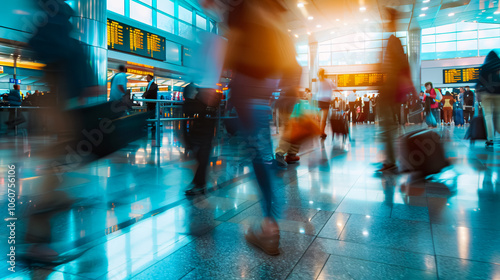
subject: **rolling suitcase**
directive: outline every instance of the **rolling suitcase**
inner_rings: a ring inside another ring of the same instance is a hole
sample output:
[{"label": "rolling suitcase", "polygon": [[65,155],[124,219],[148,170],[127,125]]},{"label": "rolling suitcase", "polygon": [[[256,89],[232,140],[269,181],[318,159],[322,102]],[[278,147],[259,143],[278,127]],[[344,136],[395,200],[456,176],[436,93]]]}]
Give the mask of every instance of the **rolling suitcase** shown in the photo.
[{"label": "rolling suitcase", "polygon": [[342,134],[344,139],[349,135],[349,126],[346,114],[342,114],[341,112],[334,112],[330,120],[332,132],[332,134]]},{"label": "rolling suitcase", "polygon": [[422,114],[424,110],[423,106],[419,104],[415,105],[417,106],[413,106],[410,110],[410,112],[408,115],[408,119],[409,123],[417,124],[421,124],[423,121]]},{"label": "rolling suitcase", "polygon": [[466,133],[465,138],[466,139],[470,139],[472,144],[473,142],[474,144],[474,140],[485,140],[487,139],[487,135],[486,130],[484,118],[481,114],[480,116],[476,117],[475,117],[470,121],[470,125]]},{"label": "rolling suitcase", "polygon": [[425,176],[438,173],[444,168],[450,165],[449,161],[445,157],[445,152],[440,137],[436,132],[429,130],[419,130],[403,135],[400,139],[399,155],[400,167],[400,172],[404,173],[417,172]]}]

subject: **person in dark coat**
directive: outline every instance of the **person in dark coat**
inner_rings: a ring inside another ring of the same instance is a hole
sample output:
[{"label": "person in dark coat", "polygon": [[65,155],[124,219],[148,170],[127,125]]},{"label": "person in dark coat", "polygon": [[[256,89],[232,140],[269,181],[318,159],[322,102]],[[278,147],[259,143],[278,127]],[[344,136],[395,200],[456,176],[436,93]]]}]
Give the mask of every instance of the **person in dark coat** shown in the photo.
[{"label": "person in dark coat", "polygon": [[465,91],[463,95],[464,111],[464,116],[466,123],[469,123],[472,118],[473,118],[474,114],[474,106],[475,100],[474,93],[471,91],[469,86],[465,86]]},{"label": "person in dark coat", "polygon": [[495,132],[500,132],[500,59],[495,51],[491,51],[486,57],[480,73],[478,82],[476,86],[476,91],[478,95],[478,99],[482,107],[485,121],[487,138],[486,146],[492,146]]}]

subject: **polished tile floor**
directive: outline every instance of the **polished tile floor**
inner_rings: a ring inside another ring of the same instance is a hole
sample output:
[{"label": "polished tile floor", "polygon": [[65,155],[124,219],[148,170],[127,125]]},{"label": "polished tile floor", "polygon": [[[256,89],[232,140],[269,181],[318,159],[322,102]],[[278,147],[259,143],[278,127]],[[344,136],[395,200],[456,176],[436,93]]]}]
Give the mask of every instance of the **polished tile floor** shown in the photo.
[{"label": "polished tile floor", "polygon": [[[54,248],[62,252],[87,251],[76,260],[55,267],[27,267],[18,261],[15,273],[10,273],[4,260],[0,261],[0,276],[9,279],[313,279],[500,279],[500,149],[486,149],[481,141],[474,146],[463,139],[465,128],[441,127],[436,130],[442,137],[447,153],[454,165],[422,184],[406,186],[406,175],[376,174],[377,163],[383,158],[378,126],[372,125],[353,125],[352,140],[344,144],[330,136],[323,142],[315,139],[302,147],[300,164],[289,166],[287,170],[275,170],[275,191],[281,200],[281,256],[271,257],[245,242],[243,234],[247,226],[261,217],[259,194],[245,151],[239,147],[237,138],[221,138],[214,149],[209,170],[210,194],[189,200],[182,193],[192,178],[195,161],[185,156],[185,151],[172,130],[165,130],[162,148],[152,147],[152,139],[140,140],[106,158],[69,173],[64,179],[62,189],[78,200],[71,210],[57,215],[53,222]],[[19,219],[16,235],[20,244],[25,230],[25,213],[39,192],[40,178],[37,172],[45,163],[31,154],[50,140],[38,137],[0,137],[0,172],[7,175],[7,165],[14,164],[19,175],[17,215]],[[2,257],[7,250],[7,227],[1,226],[0,233]],[[1,176],[0,195],[6,197],[6,180]],[[400,127],[400,133],[416,130],[418,126]],[[6,199],[0,202],[2,211],[7,209]]]}]

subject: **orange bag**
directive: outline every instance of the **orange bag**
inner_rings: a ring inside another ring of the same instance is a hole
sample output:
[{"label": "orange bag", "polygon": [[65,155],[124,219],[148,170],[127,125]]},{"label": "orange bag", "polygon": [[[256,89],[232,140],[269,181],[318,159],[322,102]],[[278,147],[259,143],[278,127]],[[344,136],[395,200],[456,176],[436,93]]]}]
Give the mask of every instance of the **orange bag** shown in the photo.
[{"label": "orange bag", "polygon": [[315,115],[306,115],[308,114],[298,117],[290,119],[286,128],[285,133],[285,140],[293,144],[299,144],[308,138],[311,137],[317,136],[321,134],[321,130],[319,125],[314,116]]}]

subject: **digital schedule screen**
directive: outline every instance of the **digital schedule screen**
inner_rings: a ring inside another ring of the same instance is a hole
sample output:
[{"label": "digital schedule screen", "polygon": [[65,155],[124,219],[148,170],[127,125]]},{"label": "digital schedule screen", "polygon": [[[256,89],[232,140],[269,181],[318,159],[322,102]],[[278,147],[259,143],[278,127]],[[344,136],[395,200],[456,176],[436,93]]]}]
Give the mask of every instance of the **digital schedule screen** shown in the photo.
[{"label": "digital schedule screen", "polygon": [[475,67],[470,68],[450,69],[444,69],[443,72],[443,79],[445,84],[462,83],[475,83],[479,77],[479,75],[481,68]]},{"label": "digital schedule screen", "polygon": [[338,74],[337,87],[349,87],[370,86],[378,86],[382,85],[385,79],[385,75],[380,73],[365,73],[361,74]]},{"label": "digital schedule screen", "polygon": [[165,38],[128,25],[113,20],[107,19],[108,49],[120,51],[142,56],[164,61],[166,59],[165,42]]}]

